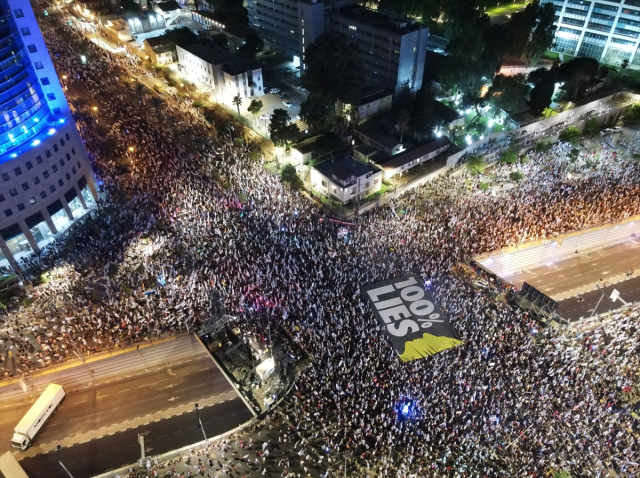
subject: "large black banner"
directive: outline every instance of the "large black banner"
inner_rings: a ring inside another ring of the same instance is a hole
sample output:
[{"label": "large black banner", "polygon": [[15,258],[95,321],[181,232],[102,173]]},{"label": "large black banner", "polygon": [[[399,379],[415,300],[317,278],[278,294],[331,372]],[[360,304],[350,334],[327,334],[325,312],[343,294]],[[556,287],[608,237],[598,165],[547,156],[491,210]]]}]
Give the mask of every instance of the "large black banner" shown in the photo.
[{"label": "large black banner", "polygon": [[411,274],[406,276],[388,280],[365,286],[362,289],[381,325],[386,328],[388,334],[400,356],[401,360],[406,362],[434,354],[442,350],[462,344],[451,324],[434,301],[432,296],[424,287],[423,280],[417,275]]}]

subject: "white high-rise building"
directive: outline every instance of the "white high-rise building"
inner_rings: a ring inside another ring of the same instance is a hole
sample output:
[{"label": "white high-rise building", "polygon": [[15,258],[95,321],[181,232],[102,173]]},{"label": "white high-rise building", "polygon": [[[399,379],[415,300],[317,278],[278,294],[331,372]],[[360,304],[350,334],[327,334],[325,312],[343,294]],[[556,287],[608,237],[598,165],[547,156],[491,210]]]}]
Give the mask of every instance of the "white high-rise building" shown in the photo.
[{"label": "white high-rise building", "polygon": [[640,55],[637,51],[640,47],[640,0],[609,1],[605,0],[594,1],[588,0],[543,0],[543,3],[552,3],[555,10],[555,23],[557,27],[554,43],[553,50],[573,56],[593,58],[601,62],[613,65],[620,65],[625,59],[630,61],[630,68],[640,68]]},{"label": "white high-rise building", "polygon": [[0,16],[0,266],[15,266],[17,259],[36,251],[62,233],[76,220],[94,206],[97,199],[96,181],[82,141],[78,133],[62,88],[42,36],[29,0],[0,0],[1,9]]}]

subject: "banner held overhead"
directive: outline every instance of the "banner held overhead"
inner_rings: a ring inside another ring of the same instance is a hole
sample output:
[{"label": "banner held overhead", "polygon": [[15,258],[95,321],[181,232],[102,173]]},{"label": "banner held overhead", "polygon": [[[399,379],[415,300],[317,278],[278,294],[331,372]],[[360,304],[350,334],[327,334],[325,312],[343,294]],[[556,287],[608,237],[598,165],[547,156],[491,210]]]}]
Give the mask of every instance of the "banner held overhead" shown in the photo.
[{"label": "banner held overhead", "polygon": [[386,330],[402,361],[411,361],[462,344],[451,324],[434,301],[432,296],[424,287],[422,279],[414,274],[387,280],[365,286],[361,288],[368,298],[371,306],[380,323]]}]

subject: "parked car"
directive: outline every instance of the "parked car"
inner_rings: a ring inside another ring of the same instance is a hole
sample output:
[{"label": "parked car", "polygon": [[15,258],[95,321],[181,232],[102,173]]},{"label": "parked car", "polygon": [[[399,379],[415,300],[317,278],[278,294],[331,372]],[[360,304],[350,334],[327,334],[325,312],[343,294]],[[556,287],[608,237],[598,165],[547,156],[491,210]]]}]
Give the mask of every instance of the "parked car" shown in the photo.
[{"label": "parked car", "polygon": [[622,128],[619,126],[614,126],[616,127],[612,128],[612,131],[617,133],[622,131]]},{"label": "parked car", "polygon": [[288,98],[288,94],[284,93],[280,93],[279,95],[278,93],[279,98],[284,99],[284,98]]},{"label": "parked car", "polygon": [[607,135],[613,133],[613,130],[610,128],[606,128],[599,133],[602,135]]},{"label": "parked car", "polygon": [[286,100],[282,102],[286,107],[291,108],[294,106],[290,101],[289,101]]},{"label": "parked car", "polygon": [[308,90],[302,86],[298,88],[299,91],[305,94],[308,94]]},{"label": "parked car", "polygon": [[281,92],[282,91],[278,88],[272,88],[268,91],[273,94],[277,94]]}]

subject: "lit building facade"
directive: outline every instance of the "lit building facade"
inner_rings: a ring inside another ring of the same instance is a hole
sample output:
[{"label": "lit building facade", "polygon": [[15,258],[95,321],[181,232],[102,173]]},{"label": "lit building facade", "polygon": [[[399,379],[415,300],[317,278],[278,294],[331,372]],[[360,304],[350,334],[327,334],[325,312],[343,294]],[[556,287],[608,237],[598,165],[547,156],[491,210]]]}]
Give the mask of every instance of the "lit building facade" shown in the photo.
[{"label": "lit building facade", "polygon": [[543,3],[552,3],[555,10],[555,23],[557,27],[554,42],[553,50],[573,56],[593,58],[601,62],[614,65],[619,65],[625,60],[629,60],[630,68],[640,69],[640,56],[637,51],[640,46],[640,0],[609,1],[605,0],[543,0]]},{"label": "lit building facade", "polygon": [[64,231],[95,204],[97,197],[96,181],[82,141],[79,135],[29,1],[25,0],[0,0],[0,125],[0,266],[15,266],[18,259],[40,249]]},{"label": "lit building facade", "polygon": [[369,84],[397,92],[406,82],[415,91],[421,88],[429,35],[429,29],[412,20],[404,19],[395,19],[363,7],[357,6],[355,0],[247,0],[249,26],[259,31],[260,35],[273,50],[293,60],[293,64],[300,67],[304,75],[306,48],[324,33],[348,35],[359,47],[366,76],[363,80]]}]

